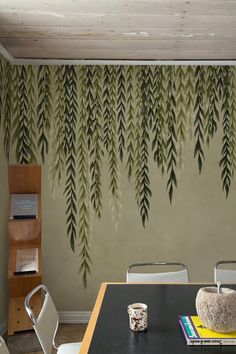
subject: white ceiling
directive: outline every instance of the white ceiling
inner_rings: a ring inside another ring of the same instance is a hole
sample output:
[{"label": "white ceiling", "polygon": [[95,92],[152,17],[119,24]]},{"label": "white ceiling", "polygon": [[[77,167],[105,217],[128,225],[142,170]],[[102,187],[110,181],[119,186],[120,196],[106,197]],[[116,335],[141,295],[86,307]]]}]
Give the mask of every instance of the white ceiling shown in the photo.
[{"label": "white ceiling", "polygon": [[14,58],[82,59],[110,59],[135,60],[236,60],[236,0],[0,0],[0,42]]}]

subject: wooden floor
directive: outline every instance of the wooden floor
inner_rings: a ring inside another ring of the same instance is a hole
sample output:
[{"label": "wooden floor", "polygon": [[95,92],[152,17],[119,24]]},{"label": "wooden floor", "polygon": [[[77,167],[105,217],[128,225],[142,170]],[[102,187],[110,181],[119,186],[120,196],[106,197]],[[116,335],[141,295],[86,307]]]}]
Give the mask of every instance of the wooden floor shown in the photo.
[{"label": "wooden floor", "polygon": [[[56,338],[56,343],[60,345],[60,344],[68,342],[78,342],[82,341],[86,328],[87,325],[81,324],[63,324],[59,326],[59,327]],[[24,354],[43,354],[43,352],[42,351],[38,351],[36,352],[28,352]],[[52,352],[56,354],[56,350]]]}]

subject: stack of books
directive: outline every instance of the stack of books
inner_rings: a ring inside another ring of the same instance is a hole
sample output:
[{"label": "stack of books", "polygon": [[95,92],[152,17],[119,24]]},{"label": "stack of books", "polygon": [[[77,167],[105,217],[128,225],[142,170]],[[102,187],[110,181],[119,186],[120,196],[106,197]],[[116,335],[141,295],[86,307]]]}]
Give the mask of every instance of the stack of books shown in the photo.
[{"label": "stack of books", "polygon": [[198,316],[188,316],[179,316],[179,323],[184,335],[187,345],[236,345],[236,332],[226,333],[225,334],[212,331],[206,328],[202,323]]}]

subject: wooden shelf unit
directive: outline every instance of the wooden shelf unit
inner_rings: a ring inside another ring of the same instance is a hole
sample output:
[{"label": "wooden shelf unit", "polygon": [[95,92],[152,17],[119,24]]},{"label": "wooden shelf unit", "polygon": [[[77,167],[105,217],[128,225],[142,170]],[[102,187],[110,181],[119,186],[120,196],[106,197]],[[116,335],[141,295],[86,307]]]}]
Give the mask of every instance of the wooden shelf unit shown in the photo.
[{"label": "wooden shelf unit", "polygon": [[[23,219],[19,220],[13,219],[8,220],[9,251],[8,270],[9,305],[8,330],[8,335],[13,335],[14,332],[32,329],[32,325],[24,307],[24,300],[29,291],[38,285],[42,283],[41,238],[42,212],[41,203],[41,166],[37,165],[9,165],[8,171],[9,179],[9,194],[38,194],[38,219]],[[14,274],[16,267],[16,254],[18,249],[38,248],[38,257],[39,267],[38,272],[30,274],[24,274],[16,275]],[[35,313],[39,312],[41,305],[41,296],[39,295],[34,297],[32,304]]]}]

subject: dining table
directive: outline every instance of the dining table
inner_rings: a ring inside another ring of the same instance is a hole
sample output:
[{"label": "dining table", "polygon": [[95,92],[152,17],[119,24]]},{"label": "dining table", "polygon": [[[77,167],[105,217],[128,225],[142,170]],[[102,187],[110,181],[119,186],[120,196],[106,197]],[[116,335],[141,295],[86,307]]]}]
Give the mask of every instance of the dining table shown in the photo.
[{"label": "dining table", "polygon": [[[202,287],[209,286],[216,286],[213,284],[203,284],[197,283],[177,284],[115,283],[102,283],[97,298],[82,344],[79,354],[179,354],[192,353],[197,354],[201,353],[214,354],[221,353],[236,354],[236,346],[214,345],[187,346],[186,342],[178,321],[179,315],[196,315],[195,301],[198,290]],[[148,327],[146,331],[140,332],[135,332],[129,328],[129,319],[127,311],[127,306],[133,303],[145,303],[148,307]],[[228,287],[236,289],[236,285],[226,285]]]}]

